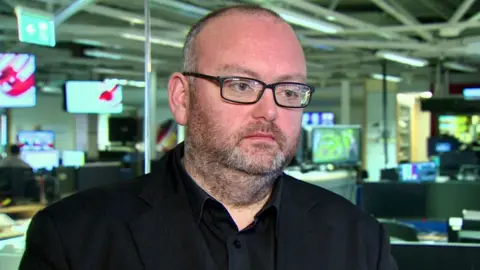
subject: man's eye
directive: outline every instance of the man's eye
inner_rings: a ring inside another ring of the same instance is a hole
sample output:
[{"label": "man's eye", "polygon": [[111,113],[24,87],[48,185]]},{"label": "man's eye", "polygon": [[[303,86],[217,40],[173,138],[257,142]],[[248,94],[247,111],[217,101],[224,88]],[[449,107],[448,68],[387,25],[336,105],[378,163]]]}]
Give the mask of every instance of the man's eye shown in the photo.
[{"label": "man's eye", "polygon": [[298,97],[299,95],[296,91],[292,90],[285,90],[284,93],[285,96],[288,97]]},{"label": "man's eye", "polygon": [[227,87],[230,89],[234,91],[241,92],[249,91],[253,88],[248,83],[244,82],[232,82],[227,85]]}]

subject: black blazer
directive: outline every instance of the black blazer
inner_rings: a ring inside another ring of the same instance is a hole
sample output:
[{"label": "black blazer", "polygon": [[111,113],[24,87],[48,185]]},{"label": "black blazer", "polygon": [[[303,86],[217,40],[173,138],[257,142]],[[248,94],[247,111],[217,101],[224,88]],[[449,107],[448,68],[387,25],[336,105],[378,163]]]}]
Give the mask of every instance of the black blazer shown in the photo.
[{"label": "black blazer", "polygon": [[[26,249],[19,270],[118,270],[122,269],[135,270],[216,270],[212,260],[205,247],[201,232],[195,223],[184,191],[172,175],[171,158],[164,159],[156,173],[143,176],[130,182],[111,187],[97,188],[76,194],[46,208],[34,217],[27,234]],[[343,198],[319,187],[285,176],[284,177],[279,220],[277,252],[277,270],[392,270],[397,268],[390,252],[389,240],[380,224],[374,219]]]}]

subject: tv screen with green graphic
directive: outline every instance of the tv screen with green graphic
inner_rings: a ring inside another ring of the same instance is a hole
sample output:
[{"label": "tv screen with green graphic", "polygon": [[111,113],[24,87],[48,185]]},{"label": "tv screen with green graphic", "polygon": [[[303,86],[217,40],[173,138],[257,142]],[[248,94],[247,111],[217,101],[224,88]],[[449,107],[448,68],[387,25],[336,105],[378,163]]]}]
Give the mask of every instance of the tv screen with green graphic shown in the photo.
[{"label": "tv screen with green graphic", "polygon": [[361,154],[360,150],[361,146],[361,131],[360,126],[319,126],[312,129],[312,161],[316,164],[358,164],[361,158]]}]

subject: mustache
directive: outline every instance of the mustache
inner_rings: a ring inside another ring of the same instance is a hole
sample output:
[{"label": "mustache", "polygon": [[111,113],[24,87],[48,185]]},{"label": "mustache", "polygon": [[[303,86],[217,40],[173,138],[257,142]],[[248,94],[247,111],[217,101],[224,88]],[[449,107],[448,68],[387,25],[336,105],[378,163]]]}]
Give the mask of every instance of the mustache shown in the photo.
[{"label": "mustache", "polygon": [[255,133],[259,132],[272,134],[275,140],[282,145],[286,142],[286,137],[279,127],[274,123],[270,122],[256,122],[254,123],[249,125],[244,129],[240,135],[240,138],[243,138]]}]

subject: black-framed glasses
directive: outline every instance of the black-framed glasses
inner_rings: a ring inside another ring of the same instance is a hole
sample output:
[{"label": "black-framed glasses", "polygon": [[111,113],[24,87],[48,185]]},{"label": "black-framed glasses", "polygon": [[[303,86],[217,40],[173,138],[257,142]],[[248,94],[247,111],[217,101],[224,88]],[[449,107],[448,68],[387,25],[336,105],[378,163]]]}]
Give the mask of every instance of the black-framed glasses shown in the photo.
[{"label": "black-framed glasses", "polygon": [[259,101],[267,88],[272,89],[274,96],[275,103],[280,107],[293,108],[304,108],[309,104],[312,95],[315,90],[312,86],[306,84],[294,82],[280,82],[271,84],[267,84],[259,80],[247,77],[231,76],[226,77],[212,76],[200,73],[192,72],[183,72],[183,76],[189,76],[201,78],[215,82],[220,85],[220,92],[223,99],[228,101],[243,104],[253,104]]}]

